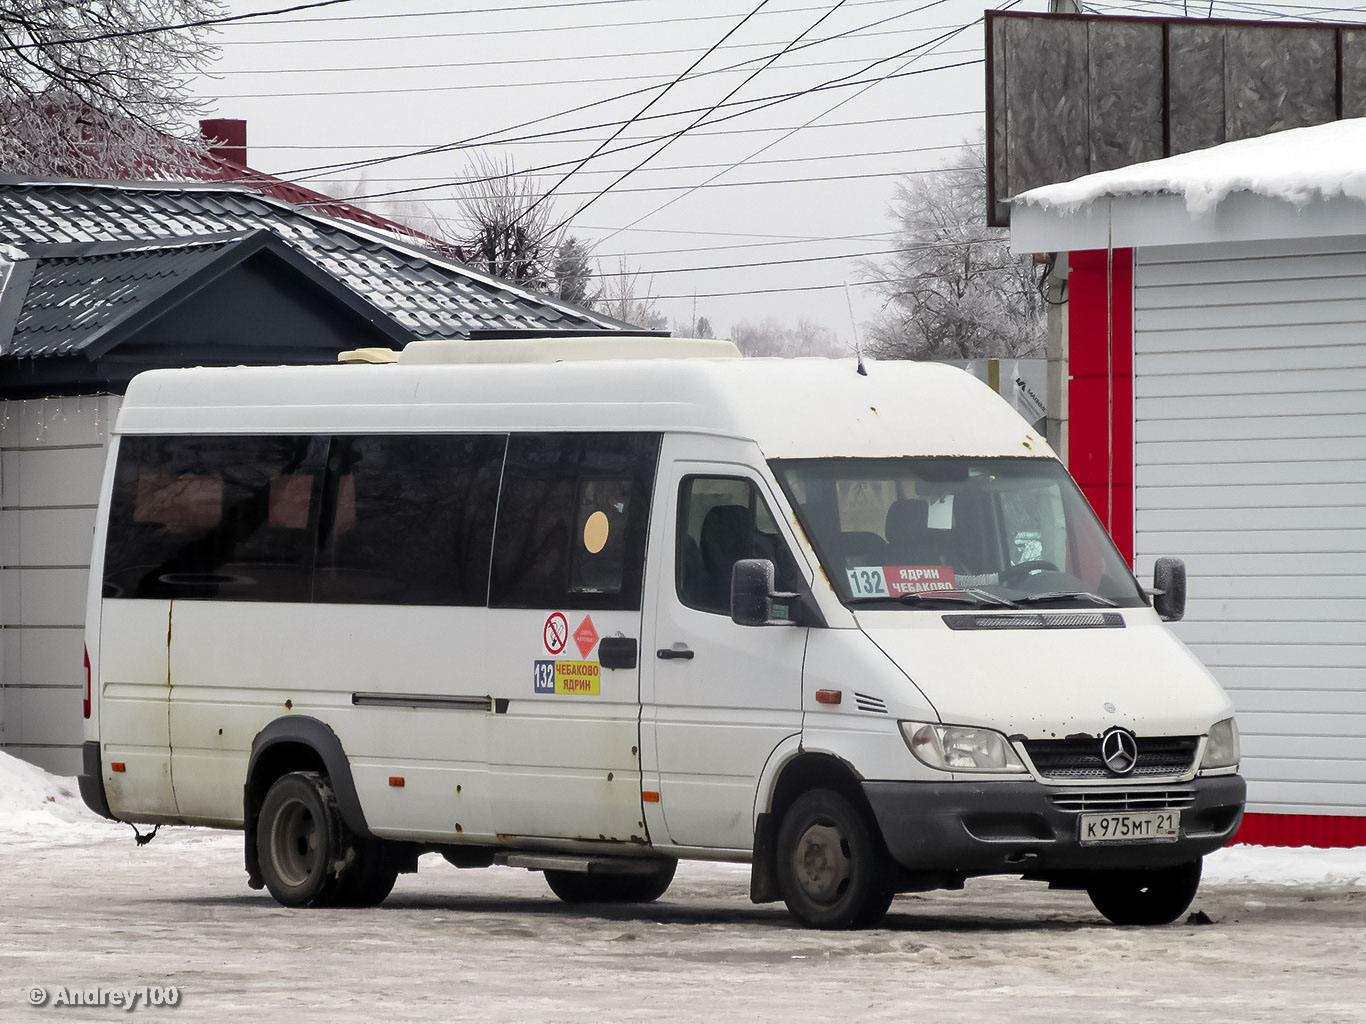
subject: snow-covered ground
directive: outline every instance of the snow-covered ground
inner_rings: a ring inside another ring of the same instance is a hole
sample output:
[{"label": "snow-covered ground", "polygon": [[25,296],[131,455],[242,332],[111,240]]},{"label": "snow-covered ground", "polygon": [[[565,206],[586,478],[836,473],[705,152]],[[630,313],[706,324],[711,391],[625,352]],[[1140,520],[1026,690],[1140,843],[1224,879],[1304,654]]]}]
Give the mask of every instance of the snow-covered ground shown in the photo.
[{"label": "snow-covered ground", "polygon": [[[1083,894],[1050,892],[1041,885],[994,879],[971,881],[963,892],[899,896],[882,928],[868,932],[818,933],[795,928],[780,905],[756,907],[747,900],[747,869],[735,865],[684,864],[665,899],[646,907],[571,909],[553,899],[537,874],[511,869],[459,871],[430,856],[378,910],[288,911],[245,885],[239,835],[199,829],[165,829],[148,847],[135,847],[130,828],[96,819],[82,806],[74,784],[0,754],[0,920],[0,1020],[108,1021],[149,1014],[205,1021],[474,1020],[491,1022],[938,1021],[1366,1021],[1366,849],[1326,851],[1237,848],[1211,856],[1196,905],[1214,924],[1145,929],[1112,927],[1095,913]],[[27,1005],[29,987],[86,989],[96,986],[178,985],[179,1007],[123,1010]]]}]

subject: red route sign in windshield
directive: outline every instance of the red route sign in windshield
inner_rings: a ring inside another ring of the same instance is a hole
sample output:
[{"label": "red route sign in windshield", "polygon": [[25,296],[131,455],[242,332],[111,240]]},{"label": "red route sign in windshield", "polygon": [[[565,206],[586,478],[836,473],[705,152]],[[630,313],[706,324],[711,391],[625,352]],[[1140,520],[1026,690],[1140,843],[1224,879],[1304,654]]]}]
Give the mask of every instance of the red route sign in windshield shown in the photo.
[{"label": "red route sign in windshield", "polygon": [[951,591],[957,589],[954,571],[950,566],[884,566],[883,571],[887,587],[891,594],[919,593],[939,591]]}]

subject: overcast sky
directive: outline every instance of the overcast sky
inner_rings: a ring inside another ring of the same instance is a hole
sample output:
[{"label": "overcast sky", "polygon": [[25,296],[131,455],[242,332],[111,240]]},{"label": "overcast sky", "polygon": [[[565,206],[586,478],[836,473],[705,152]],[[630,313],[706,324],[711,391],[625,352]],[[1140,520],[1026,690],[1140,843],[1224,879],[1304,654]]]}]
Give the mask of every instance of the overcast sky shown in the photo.
[{"label": "overcast sky", "polygon": [[[646,113],[675,115],[628,126],[610,149],[685,128],[707,108],[763,68],[732,100],[773,97],[848,78],[877,85],[819,90],[748,114],[748,104],[720,109],[707,119],[744,112],[683,136],[573,220],[573,232],[595,244],[603,272],[617,272],[620,256],[648,282],[661,310],[686,326],[695,314],[709,317],[724,337],[738,321],[811,319],[848,340],[852,329],[843,283],[849,282],[857,320],[875,315],[879,298],[860,281],[855,258],[684,273],[672,269],[867,253],[888,248],[895,175],[961,163],[958,145],[983,130],[982,0],[847,0],[830,14],[837,0],[769,0],[743,25],[760,0],[355,0],[315,11],[224,26],[214,75],[195,84],[214,116],[246,119],[251,165],[326,191],[367,195],[418,186],[439,187],[386,201],[417,226],[441,231],[429,218],[459,219],[447,182],[468,175],[475,148],[383,162],[366,169],[332,166],[479,138],[496,161],[510,155],[519,169],[585,158],[618,127],[586,127],[631,118],[658,92],[627,93],[670,82],[733,29],[733,34]],[[651,145],[593,159],[557,189],[556,210],[565,218],[657,147]],[[290,5],[288,0],[228,0],[232,14]],[[1123,10],[1180,13],[1181,3],[1129,4]],[[801,35],[799,46],[765,69],[764,61]],[[1046,10],[1047,0],[1018,0],[1014,10]],[[1248,16],[1251,10],[1221,4],[1215,15]],[[547,188],[570,168],[544,171]],[[749,59],[740,69],[704,74]],[[562,111],[606,100],[574,114]],[[684,194],[717,174],[715,183]]]}]

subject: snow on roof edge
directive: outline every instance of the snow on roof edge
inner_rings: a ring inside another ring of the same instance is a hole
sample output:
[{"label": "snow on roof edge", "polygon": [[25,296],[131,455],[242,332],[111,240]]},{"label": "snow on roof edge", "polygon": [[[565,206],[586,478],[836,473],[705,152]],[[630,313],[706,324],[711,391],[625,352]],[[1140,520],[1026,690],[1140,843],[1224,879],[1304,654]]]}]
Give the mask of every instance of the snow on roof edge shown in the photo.
[{"label": "snow on roof edge", "polygon": [[1072,213],[1099,199],[1153,195],[1175,195],[1183,197],[1188,213],[1196,217],[1210,213],[1224,199],[1232,193],[1248,193],[1301,206],[1315,199],[1341,196],[1366,202],[1366,117],[1283,131],[1085,176],[1070,181],[1032,189],[1013,197],[1013,205],[1029,205],[1060,213]]}]

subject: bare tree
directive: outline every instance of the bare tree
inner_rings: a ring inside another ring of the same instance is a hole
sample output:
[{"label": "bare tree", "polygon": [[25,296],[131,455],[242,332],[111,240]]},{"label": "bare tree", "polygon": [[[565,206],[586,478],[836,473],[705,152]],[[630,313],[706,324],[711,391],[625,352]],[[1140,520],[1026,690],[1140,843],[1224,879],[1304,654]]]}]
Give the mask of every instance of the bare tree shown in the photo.
[{"label": "bare tree", "polygon": [[547,293],[554,291],[554,262],[565,228],[559,225],[553,204],[544,200],[536,177],[518,172],[510,155],[499,159],[482,152],[471,162],[466,180],[456,184],[459,213],[454,226],[443,225],[442,235],[458,238],[469,264],[501,278]]},{"label": "bare tree", "polygon": [[631,270],[624,259],[619,261],[617,273],[602,275],[602,289],[596,304],[596,309],[604,314],[648,330],[666,330],[669,325],[668,317],[658,310],[650,293],[653,287],[653,278],[648,278],[642,284],[639,270]]},{"label": "bare tree", "polygon": [[1007,231],[986,227],[985,159],[981,142],[965,146],[959,163],[968,169],[946,169],[937,174],[908,178],[898,184],[891,212],[898,226],[894,244],[903,250],[883,261],[863,263],[861,272],[884,297],[881,313],[870,325],[867,347],[873,354],[888,358],[955,359],[1037,356],[1043,353],[1045,327],[1043,298],[1039,293],[1031,257],[1010,255]]},{"label": "bare tree", "polygon": [[760,323],[742,322],[732,325],[731,338],[745,356],[833,356],[846,354],[846,349],[832,330],[824,326],[805,319],[799,320],[795,327],[787,327],[773,317],[766,317]]},{"label": "bare tree", "polygon": [[224,10],[219,0],[101,0],[84,4],[67,0],[0,0],[0,170],[13,174],[91,177],[146,177],[162,174],[183,175],[204,153],[204,144],[190,124],[204,108],[186,92],[189,79],[206,68],[216,53],[204,27],[132,34],[128,31],[216,18]]}]

